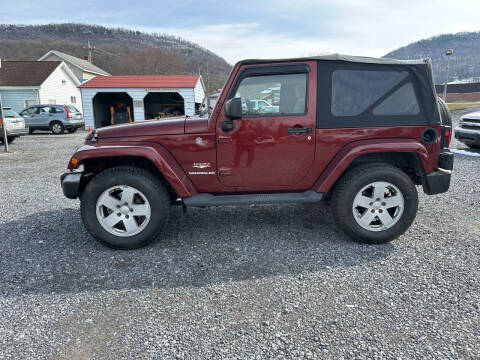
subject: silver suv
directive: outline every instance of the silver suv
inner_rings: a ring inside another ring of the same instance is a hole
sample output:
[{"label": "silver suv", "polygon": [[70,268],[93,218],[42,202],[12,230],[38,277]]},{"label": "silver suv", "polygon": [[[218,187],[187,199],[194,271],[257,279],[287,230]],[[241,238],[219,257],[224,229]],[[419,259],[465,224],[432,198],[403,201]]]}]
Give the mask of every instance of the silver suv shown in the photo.
[{"label": "silver suv", "polygon": [[[25,127],[25,122],[23,118],[9,107],[3,107],[3,115],[4,119],[0,118],[0,127],[5,126],[8,144],[9,143],[13,142],[15,138],[23,135],[28,134],[28,129],[29,128]],[[4,142],[3,135],[3,131],[0,131],[0,142]]]},{"label": "silver suv", "polygon": [[25,120],[26,124],[29,128],[30,134],[35,130],[50,130],[55,134],[63,134],[65,130],[72,134],[74,132],[79,128],[84,126],[84,120],[81,112],[76,109],[73,105],[34,105],[27,108],[20,112],[20,114]]}]

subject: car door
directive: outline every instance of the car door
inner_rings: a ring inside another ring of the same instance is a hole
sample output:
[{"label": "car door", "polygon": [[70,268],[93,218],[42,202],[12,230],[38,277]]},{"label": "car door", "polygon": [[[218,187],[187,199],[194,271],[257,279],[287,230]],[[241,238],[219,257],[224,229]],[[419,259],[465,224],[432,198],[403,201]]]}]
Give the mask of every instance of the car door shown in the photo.
[{"label": "car door", "polygon": [[[275,189],[281,186],[293,186],[304,178],[313,164],[315,151],[315,124],[316,118],[315,99],[316,95],[315,82],[315,63],[292,64],[292,65],[249,67],[239,71],[227,98],[239,97],[246,106],[242,106],[242,118],[233,120],[226,119],[223,111],[221,111],[216,125],[218,174],[220,182],[227,186],[235,187],[239,190],[252,190],[252,186],[264,190]],[[268,113],[261,112],[258,107],[252,106],[253,100],[265,100],[273,106]],[[224,121],[233,121],[233,130],[221,130]]]},{"label": "car door", "polygon": [[32,128],[40,126],[39,121],[40,119],[38,118],[39,108],[34,106],[26,109],[21,112],[20,114],[24,119],[27,127],[32,127]]},{"label": "car door", "polygon": [[55,108],[50,106],[43,106],[39,107],[39,113],[37,116],[38,121],[41,127],[49,127],[50,121],[54,120],[55,110]]}]

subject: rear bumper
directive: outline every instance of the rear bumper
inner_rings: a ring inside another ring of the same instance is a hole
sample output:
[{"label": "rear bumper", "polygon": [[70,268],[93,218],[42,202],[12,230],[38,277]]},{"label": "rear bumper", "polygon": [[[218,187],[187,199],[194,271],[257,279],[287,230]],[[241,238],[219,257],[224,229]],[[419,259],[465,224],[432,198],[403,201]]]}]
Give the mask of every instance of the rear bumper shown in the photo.
[{"label": "rear bumper", "polygon": [[75,129],[79,128],[84,127],[84,121],[74,121],[76,122],[72,122],[64,123],[65,128],[70,129]]},{"label": "rear bumper", "polygon": [[471,129],[465,129],[460,127],[456,127],[454,131],[454,135],[456,139],[466,144],[469,144],[480,145],[480,127],[479,130]]},{"label": "rear bumper", "polygon": [[[13,136],[17,137],[18,136],[27,135],[29,132],[29,128],[27,127],[23,127],[19,128],[6,128],[7,136]],[[0,135],[3,136],[3,133]]]},{"label": "rear bumper", "polygon": [[429,195],[432,195],[446,192],[449,188],[451,180],[451,175],[453,168],[453,154],[449,151],[443,151],[440,155],[438,164],[439,168],[431,173],[424,175],[422,184],[424,192]]},{"label": "rear bumper", "polygon": [[77,172],[68,172],[61,175],[60,179],[63,192],[66,197],[72,199],[76,199],[79,194],[82,177],[84,173],[81,170]]},{"label": "rear bumper", "polygon": [[424,176],[423,183],[423,189],[426,194],[429,195],[439,194],[448,191],[450,185],[451,177],[451,170],[438,169],[438,170]]}]

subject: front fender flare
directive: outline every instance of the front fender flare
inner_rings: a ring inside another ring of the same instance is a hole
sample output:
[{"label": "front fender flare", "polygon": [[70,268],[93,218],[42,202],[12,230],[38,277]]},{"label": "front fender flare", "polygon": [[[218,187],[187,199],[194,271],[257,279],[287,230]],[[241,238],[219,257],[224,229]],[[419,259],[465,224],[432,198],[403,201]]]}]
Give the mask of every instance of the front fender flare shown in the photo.
[{"label": "front fender flare", "polygon": [[[104,145],[98,146],[85,145],[78,149],[73,156],[78,160],[78,164],[82,164],[89,159],[97,159],[113,157],[142,157],[147,159],[153,163],[180,197],[187,197],[195,195],[197,191],[190,179],[188,178],[183,169],[172,155],[161,145],[153,143],[144,143],[143,141],[141,145],[137,144]],[[69,162],[69,170],[74,168]]]},{"label": "front fender flare", "polygon": [[425,173],[430,173],[433,169],[429,161],[429,155],[427,150],[424,145],[417,141],[412,139],[373,139],[371,140],[363,140],[350,143],[342,148],[333,158],[324,170],[313,186],[313,191],[325,193],[328,192],[351,163],[358,157],[362,155],[371,153],[394,152],[404,152],[415,153],[418,157]]}]

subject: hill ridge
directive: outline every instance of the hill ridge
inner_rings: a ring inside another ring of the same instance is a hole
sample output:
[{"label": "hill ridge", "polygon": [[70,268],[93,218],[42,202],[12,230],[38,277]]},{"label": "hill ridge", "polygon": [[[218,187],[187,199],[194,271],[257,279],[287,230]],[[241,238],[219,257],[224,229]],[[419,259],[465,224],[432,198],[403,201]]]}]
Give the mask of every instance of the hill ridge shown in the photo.
[{"label": "hill ridge", "polygon": [[[88,53],[87,40],[94,46],[92,63],[110,73],[119,75],[156,74],[196,74],[200,71],[212,91],[222,86],[232,67],[223,58],[209,50],[197,44],[177,36],[169,34],[151,33],[133,29],[76,23],[57,23],[53,24],[29,25],[0,24],[0,57],[10,60],[35,60],[50,50],[57,50],[83,59]],[[208,77],[206,73],[206,63],[208,63]]]},{"label": "hill ridge", "polygon": [[445,80],[445,69],[447,62],[445,51],[448,49],[453,49],[454,53],[451,57],[449,76],[449,81],[458,82],[480,82],[480,31],[476,32],[467,32],[462,32],[437,35],[416,41],[392,51],[384,56],[386,58],[409,59],[430,57],[432,61],[432,67],[436,84],[442,84]]}]

